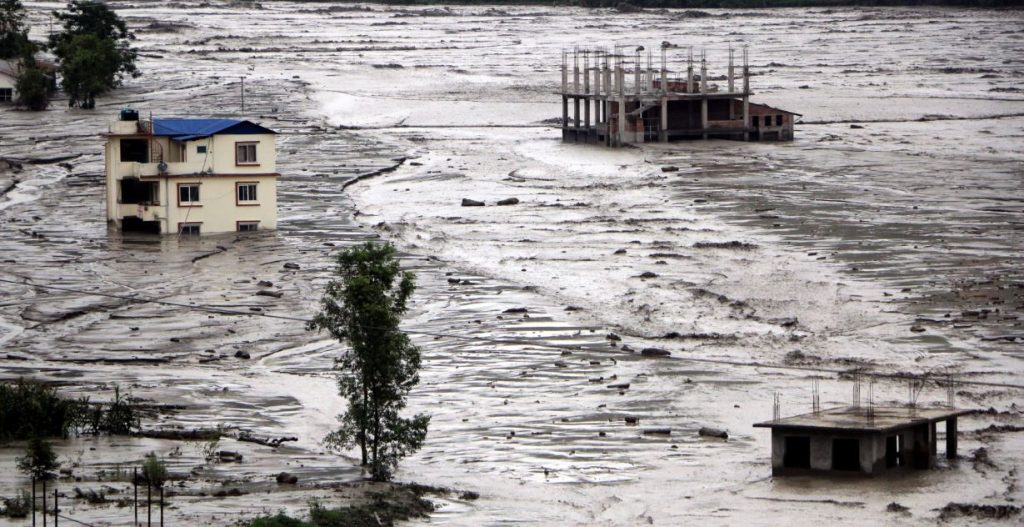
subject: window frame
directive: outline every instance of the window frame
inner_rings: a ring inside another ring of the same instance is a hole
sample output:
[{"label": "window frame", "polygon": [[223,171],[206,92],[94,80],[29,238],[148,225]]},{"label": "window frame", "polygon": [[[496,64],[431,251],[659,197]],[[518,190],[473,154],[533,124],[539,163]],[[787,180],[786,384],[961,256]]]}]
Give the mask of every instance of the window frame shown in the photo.
[{"label": "window frame", "polygon": [[[180,236],[184,235],[187,236],[198,236],[202,234],[201,228],[202,222],[178,222],[177,234]],[[197,230],[193,234],[192,232],[186,233],[184,231],[185,228],[193,228],[193,227]]]},{"label": "window frame", "polygon": [[[191,183],[177,183],[177,189],[176,193],[177,201],[177,205],[179,208],[186,207],[202,207],[201,188],[202,182],[193,182]],[[197,199],[194,201],[189,200],[183,203],[181,199],[181,191],[183,187],[196,187],[196,195]]]},{"label": "window frame", "polygon": [[[259,166],[260,164],[258,154],[258,149],[259,141],[248,141],[244,142],[235,142],[235,166]],[[239,155],[242,148],[247,148],[252,146],[252,161],[243,161]]]},{"label": "window frame", "polygon": [[781,114],[777,114],[775,120],[775,126],[782,126],[784,121],[783,115]]},{"label": "window frame", "polygon": [[[235,192],[236,206],[260,206],[258,199],[259,194],[258,189],[258,181],[240,181],[235,183]],[[249,200],[242,200],[240,195],[242,186],[253,186],[253,199]]]},{"label": "window frame", "polygon": [[0,88],[0,103],[14,102],[14,88]]},{"label": "window frame", "polygon": [[[236,222],[236,232],[242,233],[243,232],[255,232],[259,231],[259,220],[240,220]],[[245,230],[241,229],[243,225],[251,225],[255,227],[251,229]]]},{"label": "window frame", "polygon": [[207,155],[208,153],[208,146],[206,145],[196,145],[196,154],[199,155]]}]

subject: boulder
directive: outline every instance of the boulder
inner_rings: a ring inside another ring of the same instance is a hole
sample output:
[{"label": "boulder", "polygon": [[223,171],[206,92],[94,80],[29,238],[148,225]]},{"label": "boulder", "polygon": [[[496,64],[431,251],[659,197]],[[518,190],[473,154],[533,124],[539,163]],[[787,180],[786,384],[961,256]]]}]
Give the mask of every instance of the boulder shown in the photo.
[{"label": "boulder", "polygon": [[296,270],[300,269],[300,267],[297,263],[287,262],[282,266],[286,269]]},{"label": "boulder", "polygon": [[515,205],[520,203],[521,202],[517,199],[519,198],[512,197],[512,198],[503,199],[497,202],[497,205],[502,206]]},{"label": "boulder", "polygon": [[665,166],[661,168],[662,172],[668,173],[673,172],[678,172],[679,168],[675,166]]},{"label": "boulder", "polygon": [[640,278],[649,279],[658,277],[658,274],[655,273],[650,271],[645,271],[639,275]]},{"label": "boulder", "polygon": [[258,281],[257,285],[261,287],[272,287],[273,283],[269,281],[265,280],[262,280]]},{"label": "boulder", "polygon": [[276,482],[280,484],[288,484],[293,485],[297,484],[298,480],[297,476],[286,472],[282,472],[276,475]]},{"label": "boulder", "polygon": [[515,308],[510,308],[503,311],[503,313],[512,314],[521,314],[528,313],[528,309],[524,307],[517,307]]},{"label": "boulder", "polygon": [[716,438],[727,439],[728,437],[727,431],[720,429],[713,428],[707,427],[701,427],[698,432],[699,436],[704,437],[711,437]]},{"label": "boulder", "polygon": [[245,351],[239,350],[235,352],[234,356],[235,358],[246,359],[250,359],[251,357],[249,353]]},{"label": "boulder", "polygon": [[466,207],[481,207],[485,206],[485,203],[481,201],[478,201],[467,198],[463,198],[461,202],[461,206]]},{"label": "boulder", "polygon": [[671,429],[667,427],[661,427],[657,428],[646,428],[641,432],[645,435],[671,435]]},{"label": "boulder", "polygon": [[624,420],[627,425],[637,425],[639,422],[639,417],[635,416],[626,416],[625,415]]},{"label": "boulder", "polygon": [[275,298],[280,298],[283,296],[283,292],[279,291],[265,290],[260,290],[256,292],[256,296],[267,296]]},{"label": "boulder", "polygon": [[671,355],[669,351],[664,349],[658,348],[645,348],[641,350],[641,355],[648,357],[666,357]]},{"label": "boulder", "polygon": [[227,451],[223,450],[218,452],[218,459],[222,462],[241,462],[243,458],[243,455],[237,452],[231,451]]},{"label": "boulder", "polygon": [[606,339],[608,340],[615,341],[622,341],[621,337],[614,333],[610,333],[606,335]]}]

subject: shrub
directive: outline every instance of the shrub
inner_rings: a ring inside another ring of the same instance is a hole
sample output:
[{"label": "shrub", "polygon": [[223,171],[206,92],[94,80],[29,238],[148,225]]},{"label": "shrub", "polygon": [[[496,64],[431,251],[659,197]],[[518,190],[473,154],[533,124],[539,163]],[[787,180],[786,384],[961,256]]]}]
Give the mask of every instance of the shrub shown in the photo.
[{"label": "shrub", "polygon": [[78,424],[87,404],[87,399],[69,399],[60,397],[54,387],[22,380],[12,384],[0,384],[0,441],[19,440],[36,436],[43,437],[58,437],[65,438]]},{"label": "shrub", "polygon": [[39,69],[35,67],[29,67],[24,69],[18,77],[16,85],[16,89],[18,94],[17,105],[33,111],[41,111],[46,109],[50,103],[50,79]]},{"label": "shrub", "polygon": [[154,452],[150,452],[145,458],[142,468],[142,476],[143,480],[153,487],[158,488],[162,487],[168,477],[168,472],[165,463],[157,457]]},{"label": "shrub", "polygon": [[17,459],[17,466],[19,470],[37,480],[44,480],[53,478],[53,473],[59,466],[56,453],[53,450],[51,444],[37,437],[35,437],[29,441],[24,456]]},{"label": "shrub", "polygon": [[282,512],[277,515],[260,517],[252,520],[247,524],[247,527],[311,527],[310,524],[288,516]]},{"label": "shrub", "polygon": [[31,510],[31,494],[22,488],[13,498],[3,498],[4,509],[2,514],[12,518],[23,518],[27,516]]}]

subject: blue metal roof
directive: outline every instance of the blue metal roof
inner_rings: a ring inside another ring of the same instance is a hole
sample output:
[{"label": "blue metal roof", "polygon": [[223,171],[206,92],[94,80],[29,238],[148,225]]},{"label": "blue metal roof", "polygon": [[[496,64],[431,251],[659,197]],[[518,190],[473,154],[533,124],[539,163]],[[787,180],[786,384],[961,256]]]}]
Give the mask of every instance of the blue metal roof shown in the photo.
[{"label": "blue metal roof", "polygon": [[229,119],[195,119],[173,118],[159,118],[153,120],[153,136],[167,136],[176,141],[186,141],[208,137],[219,134],[237,134],[242,135],[276,133],[268,129],[249,121]]}]

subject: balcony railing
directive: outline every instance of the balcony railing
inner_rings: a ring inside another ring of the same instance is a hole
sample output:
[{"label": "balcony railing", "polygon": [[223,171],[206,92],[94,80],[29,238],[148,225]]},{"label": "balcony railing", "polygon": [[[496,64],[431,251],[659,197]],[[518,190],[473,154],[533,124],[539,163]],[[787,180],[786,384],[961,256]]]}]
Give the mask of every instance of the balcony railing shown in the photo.
[{"label": "balcony railing", "polygon": [[186,162],[164,163],[150,163],[128,162],[121,162],[119,168],[119,177],[140,177],[166,175],[185,175],[200,174],[204,168],[203,162]]}]

